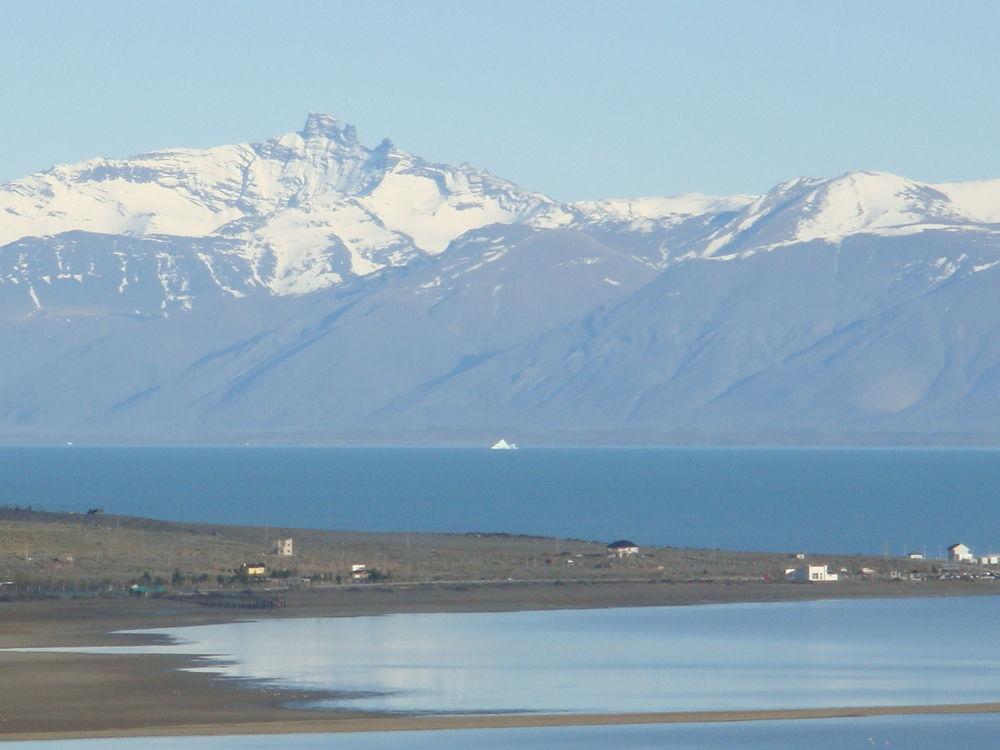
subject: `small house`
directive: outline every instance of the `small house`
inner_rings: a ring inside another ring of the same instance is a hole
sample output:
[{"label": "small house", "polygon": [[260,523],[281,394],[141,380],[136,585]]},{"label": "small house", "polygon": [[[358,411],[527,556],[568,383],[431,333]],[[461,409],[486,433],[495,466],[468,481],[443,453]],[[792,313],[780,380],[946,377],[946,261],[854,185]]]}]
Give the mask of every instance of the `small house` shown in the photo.
[{"label": "small house", "polygon": [[370,579],[366,564],[360,564],[356,563],[352,565],[351,579],[355,581],[362,581]]},{"label": "small house", "polygon": [[266,574],[266,566],[262,563],[256,562],[254,563],[244,563],[241,567],[240,571],[249,578],[263,578]]},{"label": "small house", "polygon": [[791,569],[786,575],[790,581],[806,583],[836,581],[840,578],[838,574],[829,572],[827,565],[804,565]]},{"label": "small house", "polygon": [[996,565],[1000,564],[1000,555],[993,553],[988,554],[980,557],[978,562],[983,565]]},{"label": "small house", "polygon": [[909,552],[907,558],[913,560],[924,560],[924,555],[919,552]]},{"label": "small house", "polygon": [[292,538],[287,538],[285,539],[278,539],[273,542],[272,554],[280,556],[290,557],[294,555],[294,542]]},{"label": "small house", "polygon": [[947,549],[948,560],[954,562],[971,562],[974,560],[971,548],[962,543],[951,544]]},{"label": "small house", "polygon": [[624,539],[620,539],[610,543],[607,547],[607,552],[609,557],[613,557],[624,558],[634,556],[639,554],[639,547],[634,542]]}]

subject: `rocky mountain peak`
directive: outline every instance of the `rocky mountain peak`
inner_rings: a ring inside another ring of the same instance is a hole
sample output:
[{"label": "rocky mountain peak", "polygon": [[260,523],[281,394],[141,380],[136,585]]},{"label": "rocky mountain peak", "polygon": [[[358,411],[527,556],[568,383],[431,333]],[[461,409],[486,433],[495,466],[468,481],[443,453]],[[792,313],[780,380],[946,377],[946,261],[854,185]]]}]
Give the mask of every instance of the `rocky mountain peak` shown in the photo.
[{"label": "rocky mountain peak", "polygon": [[356,144],[358,140],[355,126],[347,123],[342,123],[334,116],[322,113],[310,113],[300,133],[305,140],[316,139],[336,140],[345,144]]}]

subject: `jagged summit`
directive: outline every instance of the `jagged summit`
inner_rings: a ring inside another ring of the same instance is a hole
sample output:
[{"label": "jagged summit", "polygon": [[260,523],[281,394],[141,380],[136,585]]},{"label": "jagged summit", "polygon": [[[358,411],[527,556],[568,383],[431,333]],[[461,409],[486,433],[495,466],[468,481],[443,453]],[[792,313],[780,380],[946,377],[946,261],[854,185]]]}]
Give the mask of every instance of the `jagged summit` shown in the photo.
[{"label": "jagged summit", "polygon": [[434,164],[395,148],[388,139],[371,149],[359,142],[355,128],[327,114],[311,113],[302,129],[263,142],[202,149],[171,149],[115,160],[98,159],[64,166],[0,186],[0,245],[31,237],[53,236],[76,231],[128,237],[159,236],[217,238],[213,260],[231,264],[234,252],[251,272],[250,286],[261,286],[276,294],[298,294],[337,284],[347,278],[410,262],[414,257],[442,252],[453,239],[472,229],[494,223],[512,223],[553,209],[555,202],[477,169]]},{"label": "jagged summit", "polygon": [[303,138],[307,139],[319,137],[329,139],[334,139],[349,143],[357,142],[357,133],[355,127],[350,124],[343,124],[334,116],[328,114],[312,112],[308,115],[303,128],[300,132]]}]

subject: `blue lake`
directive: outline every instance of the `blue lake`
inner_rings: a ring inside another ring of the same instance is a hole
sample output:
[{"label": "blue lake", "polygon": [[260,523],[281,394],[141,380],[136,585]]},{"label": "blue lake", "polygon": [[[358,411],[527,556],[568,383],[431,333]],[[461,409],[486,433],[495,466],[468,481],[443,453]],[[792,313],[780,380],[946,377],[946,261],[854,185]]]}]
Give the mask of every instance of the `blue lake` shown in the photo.
[{"label": "blue lake", "polygon": [[738,448],[532,449],[493,452],[485,449],[247,448],[71,448],[0,448],[0,504],[77,511],[98,505],[108,512],[179,520],[379,531],[501,531],[606,540],[626,536],[644,544],[752,549],[882,553],[887,546],[894,555],[916,548],[938,556],[946,545],[960,539],[977,549],[1000,548],[1000,451],[965,449],[742,449]]},{"label": "blue lake", "polygon": [[380,711],[449,713],[534,712],[606,713],[974,703],[1000,701],[1000,628],[1000,597],[834,601],[498,613],[409,614],[371,617],[268,620],[162,630],[177,639],[177,645],[104,649],[96,651],[206,654],[206,660],[195,669],[287,687],[349,694],[335,700],[317,697],[316,706]]},{"label": "blue lake", "polygon": [[993,715],[923,716],[859,718],[828,720],[736,723],[732,724],[611,726],[489,730],[462,730],[385,733],[251,736],[175,738],[142,738],[107,740],[35,741],[11,743],[18,750],[397,750],[504,750],[515,747],[524,750],[594,750],[614,747],[635,750],[871,750],[877,748],[903,750],[939,750],[944,746],[983,749],[1000,747],[1000,717]]}]

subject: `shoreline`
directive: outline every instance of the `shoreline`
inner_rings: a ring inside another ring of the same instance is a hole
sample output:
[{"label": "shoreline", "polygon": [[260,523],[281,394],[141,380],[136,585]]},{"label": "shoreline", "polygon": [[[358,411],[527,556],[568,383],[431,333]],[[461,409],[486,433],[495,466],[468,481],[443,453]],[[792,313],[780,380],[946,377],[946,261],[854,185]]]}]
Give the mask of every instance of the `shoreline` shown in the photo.
[{"label": "shoreline", "polygon": [[891,716],[968,715],[1000,712],[1000,702],[965,704],[936,704],[909,706],[871,706],[847,707],[603,714],[521,714],[453,716],[410,716],[388,715],[316,719],[151,726],[122,730],[98,730],[90,732],[39,732],[0,734],[0,741],[97,739],[157,737],[199,737],[312,734],[349,734],[377,732],[436,731],[467,729],[507,729],[553,727],[632,725],[651,724],[706,724],[769,721],[821,720]]},{"label": "shoreline", "polygon": [[[19,739],[60,739],[100,737],[276,734],[652,723],[746,721],[937,713],[1000,713],[1000,703],[730,711],[701,711],[613,714],[518,714],[453,716],[417,716],[294,707],[294,703],[316,699],[320,692],[282,689],[213,674],[180,671],[199,660],[191,656],[82,654],[69,652],[7,652],[0,654],[0,741]],[[918,582],[841,582],[825,584],[749,583],[682,583],[496,584],[473,587],[416,585],[412,588],[382,588],[372,585],[349,590],[308,592],[289,597],[287,608],[276,610],[210,610],[193,604],[161,599],[59,600],[0,604],[0,648],[147,645],[164,642],[154,631],[186,626],[293,617],[343,617],[436,612],[487,612],[810,601],[865,598],[920,598],[1000,595],[996,583],[951,580]],[[120,630],[146,630],[154,633],[128,634]]]},{"label": "shoreline", "polygon": [[955,579],[922,581],[849,580],[824,583],[804,583],[745,581],[680,581],[638,580],[428,582],[371,584],[282,592],[288,606],[272,609],[211,608],[175,598],[98,597],[25,600],[0,603],[0,648],[137,645],[157,642],[153,635],[120,633],[115,631],[161,629],[254,620],[325,617],[350,617],[407,614],[466,613],[735,604],[779,603],[852,599],[938,598],[1000,595],[1000,582]]}]

